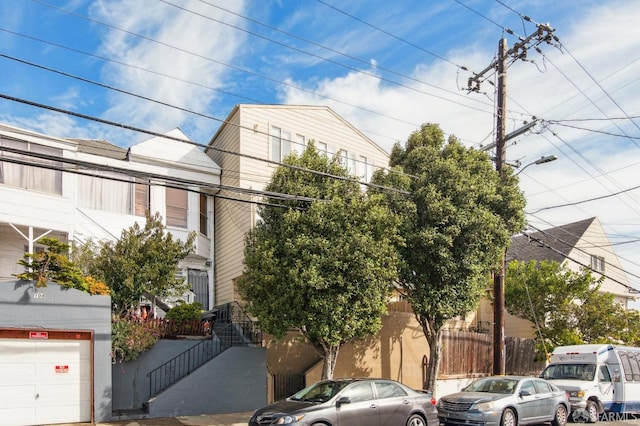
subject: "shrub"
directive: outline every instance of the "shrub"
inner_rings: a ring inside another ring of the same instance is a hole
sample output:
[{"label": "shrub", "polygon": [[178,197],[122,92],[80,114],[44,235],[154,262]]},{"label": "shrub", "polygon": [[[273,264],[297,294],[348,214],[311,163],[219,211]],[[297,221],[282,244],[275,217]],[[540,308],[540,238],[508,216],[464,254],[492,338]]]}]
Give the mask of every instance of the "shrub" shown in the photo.
[{"label": "shrub", "polygon": [[165,319],[170,320],[174,320],[178,322],[187,321],[200,320],[203,309],[203,305],[199,302],[195,302],[190,304],[183,303],[176,306],[170,309],[165,315]]},{"label": "shrub", "polygon": [[112,360],[122,362],[132,361],[138,358],[140,354],[150,348],[156,343],[160,336],[160,332],[145,327],[142,323],[115,316],[112,320]]}]

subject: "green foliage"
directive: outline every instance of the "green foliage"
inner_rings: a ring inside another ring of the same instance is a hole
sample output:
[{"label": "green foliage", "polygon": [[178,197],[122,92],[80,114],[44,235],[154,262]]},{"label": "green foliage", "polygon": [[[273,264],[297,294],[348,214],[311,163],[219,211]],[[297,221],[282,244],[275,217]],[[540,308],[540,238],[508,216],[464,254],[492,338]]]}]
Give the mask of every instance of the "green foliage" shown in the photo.
[{"label": "green foliage", "polygon": [[298,330],[325,354],[324,377],[331,377],[339,348],[345,343],[355,341],[379,331],[393,280],[396,276],[397,255],[394,247],[400,242],[396,230],[397,220],[381,202],[380,196],[363,193],[357,180],[350,178],[345,170],[336,162],[321,155],[310,145],[300,157],[293,155],[286,160],[287,164],[347,178],[343,180],[284,166],[275,171],[266,191],[291,194],[314,199],[269,199],[269,203],[276,203],[284,207],[266,205],[260,208],[261,221],[247,234],[245,249],[245,273],[238,283],[238,291],[248,303],[248,310],[258,318],[263,330],[279,338],[292,329]]},{"label": "green foliage", "polygon": [[35,287],[46,287],[48,281],[53,281],[64,287],[72,288],[93,294],[106,295],[110,294],[110,289],[102,282],[90,276],[83,274],[83,271],[72,261],[68,257],[69,245],[54,238],[44,237],[39,240],[39,243],[45,246],[45,251],[37,253],[28,253],[17,263],[28,269],[29,271],[15,275],[18,279],[35,281]]},{"label": "green foliage", "polygon": [[184,303],[179,304],[169,310],[165,315],[165,319],[169,320],[184,321],[200,320],[203,309],[203,305],[199,302],[195,302],[190,304]]},{"label": "green foliage", "polygon": [[[399,247],[402,260],[400,271],[400,283],[431,346],[437,345],[440,331],[447,320],[460,316],[464,316],[475,308],[484,291],[491,270],[498,266],[503,252],[509,244],[511,235],[524,227],[524,198],[511,171],[507,170],[503,179],[499,176],[486,153],[464,147],[453,135],[446,142],[442,130],[436,124],[425,124],[408,138],[404,148],[399,143],[393,147],[390,164],[393,168],[391,172],[374,175],[374,183],[398,188],[409,192],[408,197],[385,191],[387,202],[402,219],[401,232],[405,245]],[[435,383],[436,366],[430,364],[428,385]],[[396,172],[404,172],[412,177],[402,177]]]},{"label": "green foliage", "polygon": [[508,265],[505,283],[505,305],[508,313],[537,324],[537,334],[541,342],[541,350],[545,349],[549,351],[556,346],[578,344],[601,343],[617,343],[636,345],[640,339],[640,318],[637,312],[627,310],[614,300],[613,294],[599,292],[602,281],[595,278],[589,270],[572,271],[557,262],[537,261],[524,262],[512,261]]},{"label": "green foliage", "polygon": [[150,348],[156,343],[160,336],[160,332],[156,330],[150,329],[145,327],[143,322],[128,319],[114,315],[112,319],[111,336],[112,349],[111,356],[114,361],[123,362],[133,361],[138,358],[140,354]]},{"label": "green foliage", "polygon": [[141,296],[149,294],[159,297],[182,294],[188,287],[182,278],[176,276],[178,271],[178,263],[188,255],[192,249],[195,236],[192,232],[185,243],[173,238],[172,233],[166,233],[161,216],[157,214],[153,216],[147,216],[144,229],[136,223],[127,230],[123,231],[119,240],[105,243],[98,254],[92,267],[111,289],[113,302],[121,314],[137,304]]}]

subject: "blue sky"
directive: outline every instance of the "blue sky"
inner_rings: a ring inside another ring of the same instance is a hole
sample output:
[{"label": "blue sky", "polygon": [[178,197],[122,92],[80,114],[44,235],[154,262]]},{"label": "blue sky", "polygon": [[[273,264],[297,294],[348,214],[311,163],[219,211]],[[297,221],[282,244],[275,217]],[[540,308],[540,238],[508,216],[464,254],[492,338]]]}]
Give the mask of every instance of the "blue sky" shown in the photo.
[{"label": "blue sky", "polygon": [[[550,24],[558,41],[528,52],[527,61],[518,60],[508,68],[508,132],[518,128],[534,116],[545,120],[530,132],[512,141],[507,148],[507,161],[525,165],[545,155],[557,155],[557,162],[521,169],[521,183],[528,200],[528,221],[532,227],[542,229],[598,215],[633,283],[640,288],[640,232],[640,176],[636,171],[640,162],[640,117],[640,58],[640,1],[460,0],[343,1],[330,0],[72,0],[0,1],[0,72],[1,94],[158,132],[180,127],[192,140],[205,144],[237,103],[327,104],[386,150],[426,122],[439,123],[447,134],[455,134],[471,147],[490,144],[494,136],[494,73],[481,85],[481,94],[466,91],[468,77],[488,66],[496,56],[500,38],[505,37],[509,47],[535,31],[537,22]],[[0,98],[0,121],[57,136],[102,138],[125,147],[149,137]],[[119,90],[96,86],[71,75]]]}]

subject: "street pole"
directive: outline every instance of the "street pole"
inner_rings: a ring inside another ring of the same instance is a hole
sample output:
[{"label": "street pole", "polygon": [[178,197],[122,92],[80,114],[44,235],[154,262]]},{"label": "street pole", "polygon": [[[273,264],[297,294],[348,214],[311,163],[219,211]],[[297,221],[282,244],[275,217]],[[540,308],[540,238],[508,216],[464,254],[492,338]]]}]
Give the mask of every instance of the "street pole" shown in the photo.
[{"label": "street pole", "polygon": [[[483,70],[468,79],[468,92],[479,92],[481,80],[489,72],[496,70],[498,75],[496,109],[496,141],[482,150],[488,150],[496,146],[495,164],[500,179],[504,179],[504,170],[506,163],[506,142],[529,129],[539,120],[535,119],[522,128],[506,135],[506,79],[507,61],[510,56],[513,60],[526,59],[527,51],[532,47],[536,47],[543,43],[551,44],[558,39],[553,35],[554,29],[547,24],[536,24],[537,30],[525,38],[518,41],[511,49],[507,49],[507,41],[503,38],[499,41],[498,58]],[[499,270],[494,275],[493,291],[494,301],[493,367],[493,374],[498,375],[505,375],[505,303],[504,294],[506,249],[503,249]]]},{"label": "street pole", "polygon": [[[497,65],[498,81],[497,80],[496,154],[495,165],[501,180],[504,177],[504,168],[506,161],[506,143],[505,139],[506,129],[506,102],[507,98],[506,79],[507,39],[503,38],[499,41]],[[500,270],[494,274],[494,328],[493,351],[493,375],[505,375],[505,332],[504,328],[505,314],[504,286],[505,266],[505,254],[503,250],[500,265]]]}]

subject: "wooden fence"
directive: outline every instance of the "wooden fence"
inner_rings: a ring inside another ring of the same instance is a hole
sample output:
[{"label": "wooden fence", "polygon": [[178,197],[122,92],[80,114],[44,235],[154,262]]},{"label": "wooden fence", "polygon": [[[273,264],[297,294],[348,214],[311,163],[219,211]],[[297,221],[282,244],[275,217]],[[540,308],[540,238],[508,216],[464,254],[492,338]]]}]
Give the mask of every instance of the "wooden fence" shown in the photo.
[{"label": "wooden fence", "polygon": [[[466,377],[477,375],[491,375],[493,371],[493,343],[492,336],[487,334],[463,331],[445,331],[442,338],[441,359],[439,377],[443,378]],[[535,340],[512,337],[505,337],[505,373],[520,375],[537,375],[543,370],[545,365],[544,361],[536,361]]]}]

